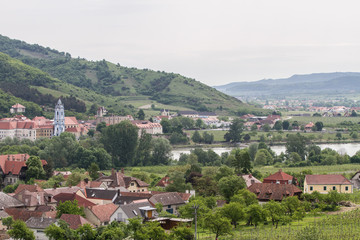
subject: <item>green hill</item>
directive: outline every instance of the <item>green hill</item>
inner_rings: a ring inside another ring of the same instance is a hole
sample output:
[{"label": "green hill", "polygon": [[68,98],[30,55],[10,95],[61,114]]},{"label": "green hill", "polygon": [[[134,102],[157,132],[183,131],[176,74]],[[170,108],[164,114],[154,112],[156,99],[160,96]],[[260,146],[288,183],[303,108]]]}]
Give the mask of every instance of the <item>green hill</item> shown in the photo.
[{"label": "green hill", "polygon": [[[215,111],[221,114],[233,114],[240,110],[252,112],[261,110],[250,106],[233,97],[229,96],[214,89],[193,79],[187,78],[178,74],[142,69],[130,68],[108,62],[104,60],[94,62],[79,58],[72,58],[70,54],[43,47],[36,44],[32,45],[0,35],[0,52],[6,53],[10,56],[19,60],[23,63],[38,69],[48,74],[45,81],[42,74],[32,69],[34,79],[25,79],[28,83],[44,94],[58,95],[65,94],[74,96],[84,101],[87,105],[94,103],[112,108],[115,112],[126,109],[136,111],[133,109],[143,105],[155,104],[158,107],[166,107],[172,110],[192,109],[203,111]],[[40,74],[41,78],[34,77]]]}]

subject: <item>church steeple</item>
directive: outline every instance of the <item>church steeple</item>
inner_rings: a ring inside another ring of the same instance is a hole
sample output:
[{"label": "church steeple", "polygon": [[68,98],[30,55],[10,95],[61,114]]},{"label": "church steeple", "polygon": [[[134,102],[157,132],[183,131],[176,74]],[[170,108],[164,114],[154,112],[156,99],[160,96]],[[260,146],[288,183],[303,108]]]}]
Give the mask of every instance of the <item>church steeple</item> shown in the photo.
[{"label": "church steeple", "polygon": [[58,136],[63,132],[65,131],[65,119],[64,106],[61,101],[60,99],[59,99],[55,107],[54,125],[54,136]]}]

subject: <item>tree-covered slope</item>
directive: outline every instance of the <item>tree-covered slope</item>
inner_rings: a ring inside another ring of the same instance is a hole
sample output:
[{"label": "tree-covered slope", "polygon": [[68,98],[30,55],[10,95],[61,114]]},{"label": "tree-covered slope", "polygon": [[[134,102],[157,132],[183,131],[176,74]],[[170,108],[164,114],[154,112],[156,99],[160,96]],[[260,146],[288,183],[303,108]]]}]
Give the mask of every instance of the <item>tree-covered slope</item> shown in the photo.
[{"label": "tree-covered slope", "polygon": [[142,69],[130,68],[108,62],[104,60],[95,62],[77,58],[72,58],[70,54],[39,46],[39,45],[31,45],[18,40],[13,40],[0,35],[0,52],[6,53],[28,65],[39,69],[47,73],[52,77],[81,88],[90,90],[100,95],[110,95],[124,101],[128,99],[149,99],[160,103],[191,108],[199,110],[209,110],[213,111],[222,109],[231,112],[235,112],[240,108],[249,107],[235,98],[231,97],[193,79],[187,78],[178,74]]}]

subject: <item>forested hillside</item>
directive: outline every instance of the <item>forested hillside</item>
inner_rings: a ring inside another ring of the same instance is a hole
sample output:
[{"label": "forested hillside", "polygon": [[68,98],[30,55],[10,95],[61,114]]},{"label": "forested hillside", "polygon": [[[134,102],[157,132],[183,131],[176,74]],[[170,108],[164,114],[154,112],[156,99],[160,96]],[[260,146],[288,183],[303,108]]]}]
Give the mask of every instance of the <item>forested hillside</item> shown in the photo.
[{"label": "forested hillside", "polygon": [[286,96],[311,95],[333,96],[335,94],[339,94],[343,95],[360,93],[360,73],[354,72],[336,72],[334,73],[319,73],[300,75],[294,75],[290,78],[278,79],[269,79],[251,82],[237,82],[215,87],[218,90],[233,96]]},{"label": "forested hillside", "polygon": [[[143,69],[130,68],[108,62],[104,60],[95,62],[77,58],[72,58],[69,53],[61,52],[48,48],[42,47],[38,45],[31,45],[18,40],[13,40],[0,35],[0,51],[9,55],[21,61],[26,64],[38,69],[50,75],[43,75],[33,70],[34,75],[38,74],[39,78],[34,76],[33,79],[25,79],[29,84],[36,86],[40,91],[44,85],[44,81],[47,88],[53,89],[54,83],[59,84],[54,78],[83,89],[87,89],[98,96],[93,99],[88,99],[74,90],[54,88],[68,94],[70,94],[83,100],[105,105],[118,111],[125,107],[118,102],[127,103],[130,99],[131,101],[142,100],[150,100],[169,105],[180,106],[203,111],[222,111],[234,113],[240,110],[249,109],[250,112],[258,110],[249,106],[234,98],[220,92],[193,79],[187,78],[175,73],[168,73]],[[99,99],[99,95],[102,96],[107,95],[106,99]]]}]

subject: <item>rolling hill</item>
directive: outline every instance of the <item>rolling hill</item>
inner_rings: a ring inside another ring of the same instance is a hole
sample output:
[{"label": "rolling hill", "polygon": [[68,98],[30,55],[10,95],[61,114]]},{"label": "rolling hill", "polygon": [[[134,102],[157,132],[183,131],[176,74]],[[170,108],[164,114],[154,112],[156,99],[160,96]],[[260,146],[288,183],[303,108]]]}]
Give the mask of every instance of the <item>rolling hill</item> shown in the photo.
[{"label": "rolling hill", "polygon": [[[72,58],[70,54],[33,44],[29,44],[0,35],[0,52],[5,53],[1,56],[5,62],[11,62],[13,67],[11,74],[4,72],[0,74],[7,75],[7,81],[15,81],[18,67],[20,64],[23,70],[30,71],[29,78],[21,77],[26,84],[43,94],[48,94],[54,96],[72,96],[84,102],[88,108],[93,103],[105,106],[115,112],[135,112],[138,106],[154,104],[158,107],[165,107],[172,110],[192,109],[202,111],[215,111],[222,115],[229,114],[236,114],[239,110],[251,112],[261,112],[262,110],[243,103],[239,100],[193,79],[184,77],[179,74],[126,67],[103,60],[94,62],[79,58]],[[5,54],[11,56],[5,60]]]},{"label": "rolling hill", "polygon": [[337,72],[333,73],[318,73],[303,75],[295,75],[289,78],[281,79],[268,79],[252,82],[236,82],[220,86],[215,86],[216,89],[232,96],[277,96],[286,96],[311,95],[323,96],[336,95],[343,95],[360,93],[360,73],[354,72]]}]

